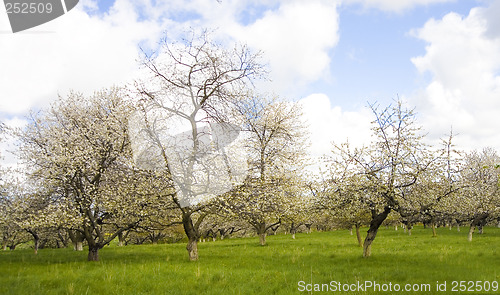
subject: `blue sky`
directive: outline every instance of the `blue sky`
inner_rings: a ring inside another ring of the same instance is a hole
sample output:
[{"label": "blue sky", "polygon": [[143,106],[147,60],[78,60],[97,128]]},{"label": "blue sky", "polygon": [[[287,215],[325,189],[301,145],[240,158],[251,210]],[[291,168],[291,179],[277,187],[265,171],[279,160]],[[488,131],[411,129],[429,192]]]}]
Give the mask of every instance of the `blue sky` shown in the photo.
[{"label": "blue sky", "polygon": [[429,134],[429,140],[435,142],[453,127],[460,135],[456,141],[463,149],[477,149],[487,146],[500,148],[497,130],[500,125],[493,119],[500,116],[500,21],[500,1],[407,0],[193,0],[152,1],[148,0],[112,0],[104,1],[82,0],[74,10],[53,21],[22,33],[11,34],[4,8],[0,8],[0,88],[4,90],[0,100],[0,121],[21,127],[29,110],[46,107],[58,95],[64,95],[71,89],[89,94],[98,89],[132,81],[138,74],[139,46],[153,48],[166,31],[172,36],[190,27],[216,29],[216,36],[227,43],[242,42],[264,53],[264,61],[270,65],[272,83],[258,84],[260,90],[273,93],[304,103],[305,116],[311,127],[314,154],[328,152],[331,142],[349,140],[357,144],[364,144],[369,134],[370,113],[366,109],[367,101],[387,105],[398,96],[417,108],[423,127]]},{"label": "blue sky", "polygon": [[401,13],[387,12],[374,9],[365,9],[360,5],[350,5],[342,6],[339,10],[339,33],[340,37],[338,45],[332,49],[331,73],[332,77],[329,81],[319,81],[310,88],[326,94],[338,104],[348,109],[352,110],[369,101],[376,101],[388,103],[399,95],[408,95],[425,85],[430,79],[429,74],[420,74],[410,60],[413,57],[425,54],[425,42],[416,38],[409,33],[413,30],[420,27],[428,20],[432,18],[439,19],[451,11],[456,12],[462,15],[467,15],[471,8],[475,6],[476,1],[458,1],[450,3],[441,3],[430,6],[419,6]]}]

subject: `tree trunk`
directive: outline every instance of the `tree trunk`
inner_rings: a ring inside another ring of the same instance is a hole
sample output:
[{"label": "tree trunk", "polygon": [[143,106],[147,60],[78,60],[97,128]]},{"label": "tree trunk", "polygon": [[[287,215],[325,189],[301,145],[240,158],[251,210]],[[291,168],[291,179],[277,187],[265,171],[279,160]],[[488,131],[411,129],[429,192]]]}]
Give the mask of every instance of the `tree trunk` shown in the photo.
[{"label": "tree trunk", "polygon": [[32,230],[28,230],[28,233],[32,235],[34,242],[34,254],[36,255],[38,254],[38,250],[40,246],[40,238],[36,231]]},{"label": "tree trunk", "polygon": [[468,235],[468,241],[470,242],[472,241],[473,233],[475,229],[475,225],[473,224],[471,224]]},{"label": "tree trunk", "polygon": [[483,226],[484,225],[480,224],[478,226],[478,232],[479,234],[483,234]]},{"label": "tree trunk", "polygon": [[47,238],[43,239],[40,240],[38,249],[44,249],[46,245],[49,241],[49,239]]},{"label": "tree trunk", "polygon": [[96,245],[92,246],[89,245],[88,260],[89,261],[98,261],[99,257],[98,256],[99,247],[95,246]]},{"label": "tree trunk", "polygon": [[432,227],[433,237],[437,237],[436,229],[435,222],[432,222]]},{"label": "tree trunk", "polygon": [[262,246],[266,245],[266,242],[267,228],[265,223],[257,223],[253,225],[259,238],[260,245]]},{"label": "tree trunk", "polygon": [[460,232],[460,226],[457,222],[457,232]]},{"label": "tree trunk", "polygon": [[197,239],[190,239],[187,244],[186,249],[187,249],[190,261],[197,261],[199,257],[198,256],[198,250],[197,243],[198,243]]},{"label": "tree trunk", "polygon": [[68,230],[68,234],[73,244],[73,247],[75,251],[83,251],[83,242],[85,239],[84,235],[80,232],[71,230]]},{"label": "tree trunk", "polygon": [[184,218],[182,219],[184,230],[188,238],[188,242],[186,247],[190,261],[194,261],[198,260],[198,248],[197,246],[200,236],[198,232],[193,223],[193,221],[191,217],[191,212],[185,212],[182,217]]},{"label": "tree trunk", "polygon": [[120,247],[124,246],[124,244],[125,236],[123,232],[120,232],[118,235],[118,246]]},{"label": "tree trunk", "polygon": [[266,232],[262,232],[264,233],[259,233],[259,238],[260,244],[261,246],[265,246],[266,244]]},{"label": "tree trunk", "polygon": [[360,225],[357,224],[356,227],[356,234],[358,242],[359,247],[363,247],[362,237],[361,236],[360,229]]},{"label": "tree trunk", "polygon": [[[306,233],[308,234],[312,232],[311,231],[312,224],[305,224],[305,225],[307,229]],[[500,221],[499,223],[499,228],[500,226]]]},{"label": "tree trunk", "polygon": [[40,240],[37,234],[35,238],[34,236],[34,254],[36,255],[38,254],[38,250],[40,245]]},{"label": "tree trunk", "polygon": [[484,213],[477,215],[473,220],[470,226],[468,237],[468,241],[471,242],[472,240],[472,236],[476,226],[481,230],[480,227],[487,218],[488,218],[489,214],[487,213]]},{"label": "tree trunk", "polygon": [[61,231],[59,228],[57,232],[58,236],[58,237],[62,245],[61,246],[58,242],[57,245],[58,248],[64,247],[67,247],[68,245],[68,238],[65,238],[61,232]]},{"label": "tree trunk", "polygon": [[372,243],[375,238],[377,233],[380,226],[387,217],[391,210],[388,206],[383,209],[385,210],[378,214],[374,212],[372,212],[372,219],[370,223],[370,227],[367,232],[367,235],[364,242],[363,247],[363,257],[367,257],[371,256],[371,247]]},{"label": "tree trunk", "polygon": [[[295,227],[295,224],[292,222],[290,229],[290,234],[292,235],[292,239],[295,239],[296,237],[296,235],[295,235],[297,231],[298,227]],[[286,232],[285,233],[286,235]]]}]

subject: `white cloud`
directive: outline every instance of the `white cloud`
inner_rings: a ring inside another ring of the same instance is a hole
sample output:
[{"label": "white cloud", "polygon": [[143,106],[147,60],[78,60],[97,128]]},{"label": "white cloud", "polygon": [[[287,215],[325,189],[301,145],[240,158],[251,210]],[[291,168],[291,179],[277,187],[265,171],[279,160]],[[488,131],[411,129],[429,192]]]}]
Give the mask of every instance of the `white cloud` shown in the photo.
[{"label": "white cloud", "polygon": [[282,93],[290,94],[296,88],[325,77],[329,69],[331,51],[339,41],[338,30],[338,17],[336,1],[283,1],[277,10],[269,10],[261,18],[246,26],[232,27],[230,33],[234,38],[249,44],[251,47],[264,51],[265,59],[269,61],[273,90]]},{"label": "white cloud", "polygon": [[[104,87],[120,85],[134,77],[138,69],[137,59],[141,56],[137,45],[141,42],[154,46],[161,36],[163,21],[159,18],[144,20],[139,14],[138,3],[131,0],[117,0],[109,13],[92,15],[87,13],[88,9],[96,8],[96,1],[83,1],[67,14],[55,20],[27,31],[14,34],[7,31],[11,29],[3,5],[0,5],[0,45],[0,87],[2,91],[0,101],[0,120],[9,125],[18,125],[25,121],[17,118],[26,114],[30,108],[45,107],[59,95],[66,95],[70,89],[89,94]],[[15,167],[17,159],[6,151],[14,149],[14,141],[9,139],[0,144],[0,152],[3,156],[1,166]]]},{"label": "white cloud", "polygon": [[271,74],[272,84],[260,85],[267,91],[288,95],[298,88],[316,80],[327,77],[329,68],[331,54],[339,39],[338,30],[338,23],[339,19],[337,11],[339,0],[312,0],[308,1],[294,0],[193,0],[184,2],[184,6],[176,5],[175,9],[184,13],[191,12],[200,16],[184,21],[184,27],[206,27],[216,30],[217,37],[224,41],[246,43],[254,50],[263,52],[263,61],[269,65]]},{"label": "white cloud", "polygon": [[348,141],[354,147],[359,147],[369,144],[371,137],[371,127],[372,115],[367,108],[352,112],[344,111],[338,106],[332,106],[329,97],[323,94],[312,94],[300,101],[303,107],[303,111],[306,123],[309,127],[311,143],[310,152],[313,157],[320,157],[331,152],[333,147],[332,143],[340,144]]},{"label": "white cloud", "polygon": [[453,2],[457,0],[343,0],[342,3],[347,4],[361,4],[364,8],[368,9],[373,8],[378,9],[383,11],[400,13],[407,10],[411,9],[417,6],[426,5],[430,5],[440,3]]},{"label": "white cloud", "polygon": [[415,36],[427,42],[425,55],[413,58],[412,62],[420,72],[431,72],[432,80],[426,88],[413,98],[418,110],[422,115],[424,127],[432,138],[436,139],[448,133],[452,125],[455,132],[461,134],[456,138],[459,147],[467,149],[479,148],[490,146],[500,149],[500,139],[498,135],[498,119],[500,115],[500,78],[499,74],[500,66],[500,38],[488,34],[492,22],[489,8],[476,8],[471,10],[468,16],[464,17],[454,13],[448,14],[440,20],[431,20],[426,23],[423,28],[413,32]]},{"label": "white cloud", "polygon": [[[77,7],[58,19],[25,32],[13,34],[0,34],[0,65],[0,89],[2,89],[1,112],[13,114],[25,113],[31,107],[45,105],[59,94],[64,94],[70,89],[90,93],[103,87],[119,84],[131,78],[137,68],[137,60],[139,56],[138,43],[145,40],[158,40],[162,25],[157,22],[140,20],[136,9],[129,0],[118,0],[108,14],[91,16],[81,9],[89,6],[92,2]],[[10,27],[4,18],[0,22],[3,28]]]},{"label": "white cloud", "polygon": [[[149,0],[116,0],[112,8],[106,13],[89,14],[88,10],[97,10],[96,1],[85,0],[66,15],[24,33],[10,34],[6,32],[0,35],[0,69],[2,96],[0,103],[0,113],[23,114],[30,108],[44,106],[59,94],[65,95],[71,89],[87,93],[116,84],[121,84],[135,74],[139,53],[137,45],[141,42],[154,46],[164,31],[172,35],[190,27],[205,27],[217,29],[217,34],[242,42],[265,52],[264,60],[269,61],[273,82],[267,91],[290,94],[299,85],[303,85],[327,76],[331,51],[338,41],[338,18],[336,1],[323,0],[303,1],[228,1],[202,0],[158,2],[154,4]],[[0,11],[0,25],[2,29],[10,27],[6,15]],[[248,22],[240,23],[246,17]],[[184,15],[182,19],[176,19],[180,15]]]},{"label": "white cloud", "polygon": [[[265,51],[265,59],[269,61],[273,82],[271,91],[281,94],[294,86],[311,82],[321,78],[328,72],[331,51],[338,41],[338,23],[337,2],[328,0],[298,1],[266,1],[206,0],[155,2],[148,0],[117,0],[108,12],[97,12],[97,2],[92,0],[82,0],[78,6],[67,14],[55,20],[24,32],[13,34],[6,32],[10,26],[2,5],[0,11],[0,28],[5,31],[0,34],[0,88],[2,92],[0,103],[0,120],[5,121],[16,116],[26,114],[30,108],[45,107],[60,94],[64,96],[70,89],[89,94],[98,89],[125,82],[136,75],[139,55],[138,43],[145,43],[154,47],[164,31],[171,36],[189,28],[204,27],[216,29],[219,38],[247,43],[255,49]],[[327,135],[317,137],[323,142]]]},{"label": "white cloud", "polygon": [[[16,143],[15,139],[5,134],[0,134],[1,138],[0,139],[0,158],[1,168],[15,168],[18,161],[17,157],[11,152],[16,151]],[[14,118],[4,120],[5,125],[10,128],[20,128],[24,127],[27,123],[25,119],[17,117],[12,117]]]}]

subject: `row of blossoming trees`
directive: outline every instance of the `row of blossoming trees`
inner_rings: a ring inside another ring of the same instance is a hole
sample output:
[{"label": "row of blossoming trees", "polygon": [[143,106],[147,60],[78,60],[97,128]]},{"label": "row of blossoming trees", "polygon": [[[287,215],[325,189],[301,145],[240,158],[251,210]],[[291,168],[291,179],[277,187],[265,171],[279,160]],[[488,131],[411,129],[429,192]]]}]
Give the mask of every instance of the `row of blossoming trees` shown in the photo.
[{"label": "row of blossoming trees", "polygon": [[198,243],[200,239],[226,235],[243,230],[251,230],[259,236],[261,245],[266,244],[266,235],[281,226],[294,237],[299,228],[331,223],[355,225],[361,244],[360,226],[369,228],[363,244],[363,256],[370,256],[372,243],[380,226],[394,215],[411,229],[412,224],[423,222],[434,227],[443,224],[470,223],[469,240],[474,229],[499,218],[499,158],[491,148],[480,152],[461,153],[453,146],[451,134],[440,147],[427,146],[412,110],[407,110],[401,102],[383,109],[370,105],[374,115],[372,143],[364,147],[352,147],[347,143],[332,145],[332,153],[321,160],[328,167],[319,177],[307,173],[307,132],[299,104],[255,92],[254,81],[265,77],[265,71],[258,61],[259,54],[252,54],[244,45],[227,50],[202,34],[174,43],[164,42],[159,52],[143,59],[144,78],[126,87],[100,91],[89,97],[74,93],[58,99],[49,108],[30,114],[26,128],[2,131],[15,137],[19,144],[17,154],[23,165],[16,171],[2,171],[0,203],[0,230],[2,247],[14,249],[19,243],[32,239],[35,251],[48,242],[56,246],[67,246],[70,240],[76,249],[88,246],[88,260],[98,260],[98,251],[115,239],[122,243],[132,236],[150,238],[153,243],[168,233],[183,232],[187,240],[187,249],[190,260],[198,260]]},{"label": "row of blossoming trees", "polygon": [[375,105],[370,106],[374,116],[372,141],[370,145],[359,148],[353,148],[347,143],[334,145],[332,154],[327,157],[328,169],[323,181],[311,188],[318,202],[318,207],[326,210],[330,210],[358,229],[360,225],[368,225],[369,229],[363,244],[363,256],[370,256],[372,243],[376,236],[378,230],[391,213],[395,213],[411,232],[412,225],[418,222],[430,225],[436,235],[435,226],[468,223],[470,227],[468,239],[472,241],[472,235],[476,227],[481,228],[489,222],[498,222],[500,210],[500,158],[493,149],[487,148],[480,152],[475,151],[468,153],[460,152],[453,144],[453,134],[442,140],[441,146],[433,147],[425,144],[423,132],[416,121],[416,117],[412,109],[406,109],[400,100],[394,104],[381,110]]}]

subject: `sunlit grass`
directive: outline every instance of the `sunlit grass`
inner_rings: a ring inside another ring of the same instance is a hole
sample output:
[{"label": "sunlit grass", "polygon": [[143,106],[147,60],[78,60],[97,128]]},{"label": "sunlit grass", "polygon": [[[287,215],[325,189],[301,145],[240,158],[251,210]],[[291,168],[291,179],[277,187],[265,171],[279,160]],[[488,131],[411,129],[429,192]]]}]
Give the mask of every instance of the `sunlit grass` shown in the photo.
[{"label": "sunlit grass", "polygon": [[[415,292],[409,294],[454,294],[435,291],[436,281],[447,281],[449,290],[452,281],[500,281],[500,228],[486,228],[484,235],[476,235],[471,243],[467,241],[466,231],[459,232],[445,228],[438,228],[438,238],[432,238],[431,230],[416,227],[410,237],[401,230],[381,229],[373,245],[372,257],[366,259],[361,257],[362,251],[357,245],[356,238],[347,231],[319,232],[308,234],[297,234],[296,240],[292,240],[290,235],[268,236],[268,246],[258,246],[258,238],[233,239],[199,244],[200,260],[196,262],[188,262],[185,244],[127,246],[123,247],[110,246],[100,250],[100,262],[86,262],[86,252],[76,252],[70,249],[42,249],[36,257],[30,250],[0,251],[0,294],[299,294],[298,282],[325,284],[335,281],[346,283],[369,280],[381,283],[403,284],[429,283],[433,288],[431,293]],[[344,292],[341,294],[373,294],[373,292]]]}]

